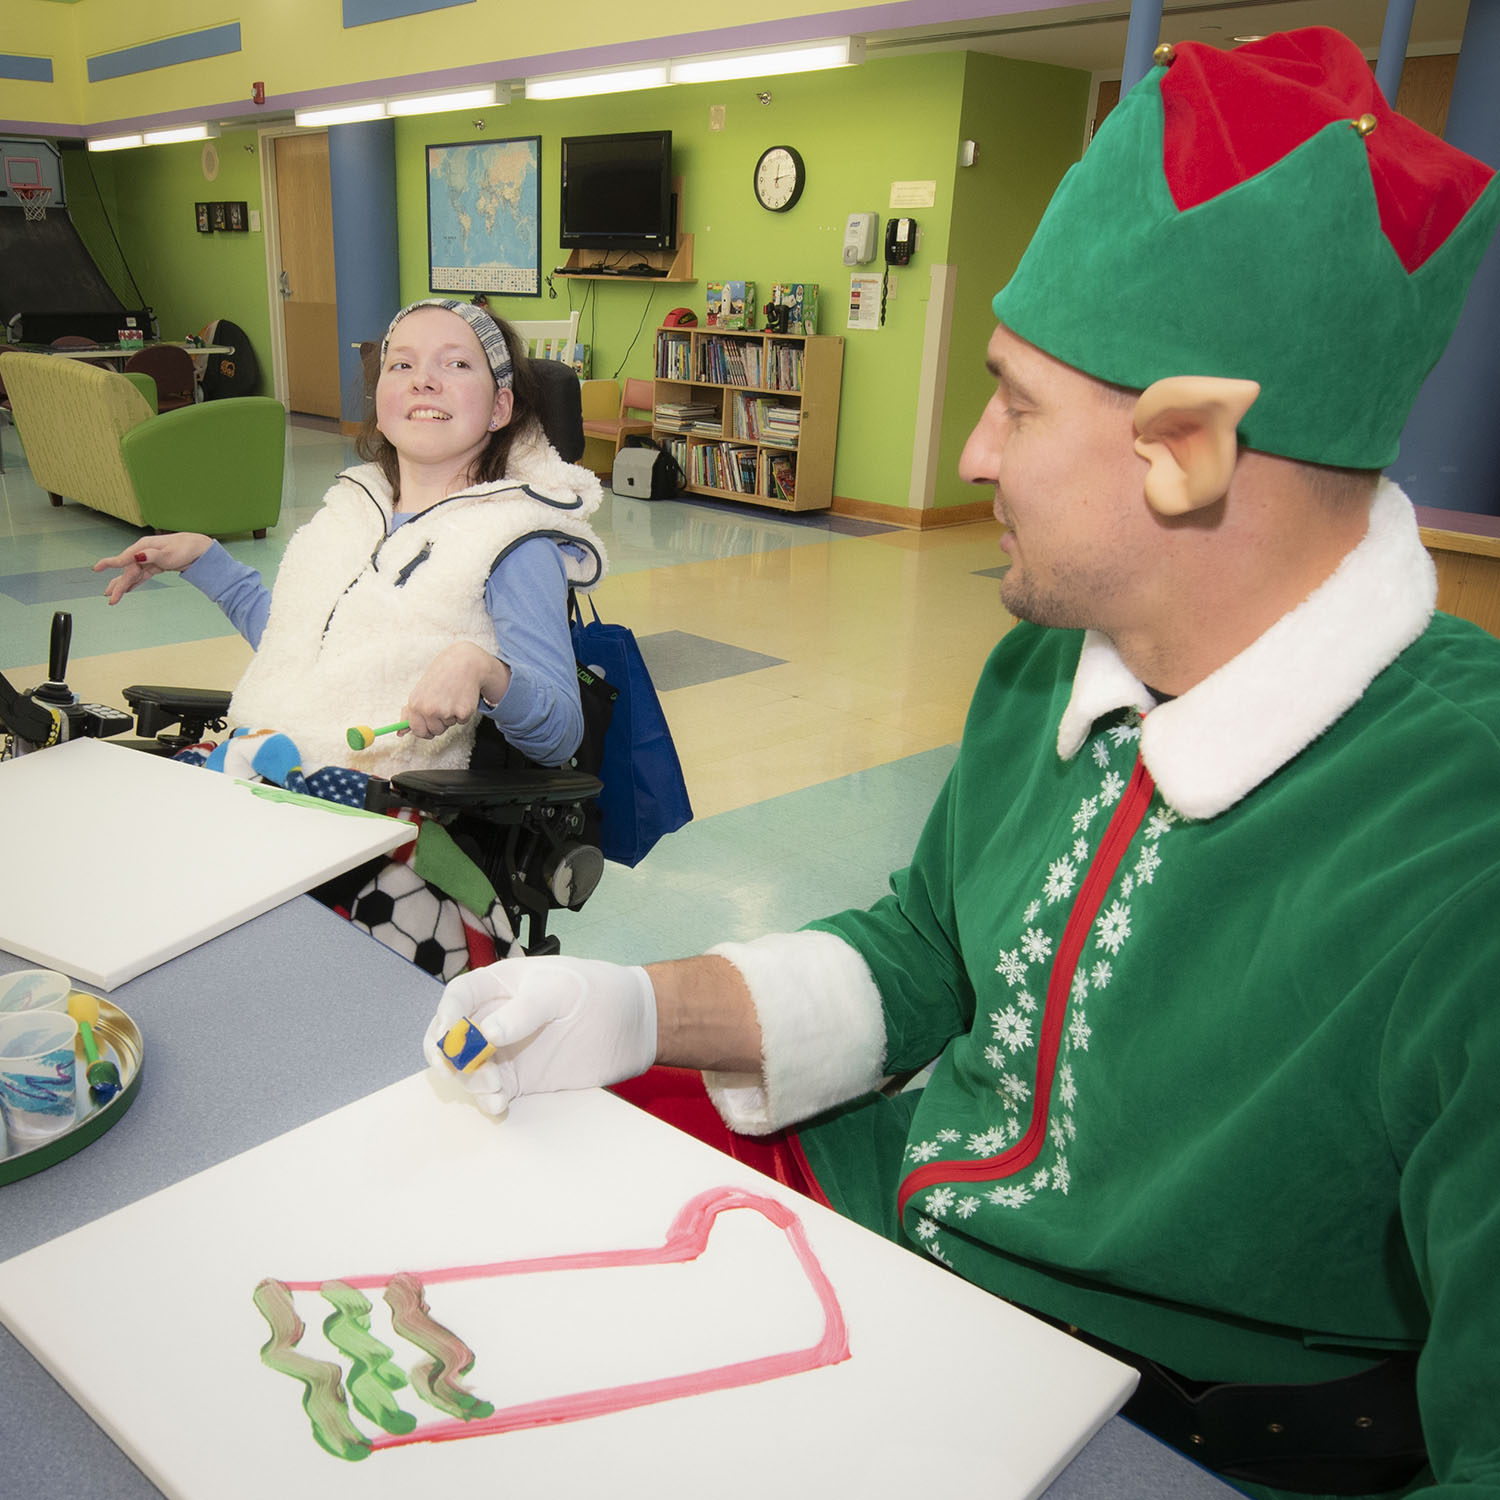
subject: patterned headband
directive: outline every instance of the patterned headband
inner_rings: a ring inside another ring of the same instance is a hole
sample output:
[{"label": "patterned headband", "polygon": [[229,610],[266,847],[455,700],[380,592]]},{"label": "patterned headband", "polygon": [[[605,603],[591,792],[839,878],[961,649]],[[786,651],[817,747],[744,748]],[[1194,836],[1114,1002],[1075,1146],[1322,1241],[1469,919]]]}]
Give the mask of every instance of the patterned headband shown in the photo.
[{"label": "patterned headband", "polygon": [[397,313],[386,330],[380,349],[380,363],[383,370],[391,336],[397,325],[413,311],[427,307],[438,307],[456,314],[470,326],[482,347],[498,389],[510,389],[513,383],[513,373],[509,347],[502,331],[493,317],[483,309],[472,303],[449,299],[432,298],[413,302]]}]

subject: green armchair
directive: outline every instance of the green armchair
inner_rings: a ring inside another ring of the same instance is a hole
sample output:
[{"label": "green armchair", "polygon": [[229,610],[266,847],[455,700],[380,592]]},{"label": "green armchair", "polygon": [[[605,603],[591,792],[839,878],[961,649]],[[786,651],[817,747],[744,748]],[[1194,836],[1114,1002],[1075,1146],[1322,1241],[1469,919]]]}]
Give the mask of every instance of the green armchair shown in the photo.
[{"label": "green armchair", "polygon": [[151,403],[128,377],[81,362],[43,354],[0,353],[0,374],[10,399],[17,431],[35,482],[48,492],[55,506],[68,498],[143,528],[199,531],[216,537],[249,531],[260,538],[279,518],[285,452],[285,412],[279,402],[263,397],[232,398],[154,415]]}]

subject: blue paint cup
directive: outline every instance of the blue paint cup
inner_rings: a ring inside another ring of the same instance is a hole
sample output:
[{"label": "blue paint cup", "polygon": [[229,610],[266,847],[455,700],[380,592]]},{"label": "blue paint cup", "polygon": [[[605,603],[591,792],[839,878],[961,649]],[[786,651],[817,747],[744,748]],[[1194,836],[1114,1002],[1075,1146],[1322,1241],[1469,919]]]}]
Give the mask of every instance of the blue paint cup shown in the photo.
[{"label": "blue paint cup", "polygon": [[33,1010],[0,1015],[0,1113],[3,1117],[10,1153],[15,1154],[70,1129],[74,1122],[76,1110],[76,1044],[79,1030],[76,1021],[64,1012]]}]

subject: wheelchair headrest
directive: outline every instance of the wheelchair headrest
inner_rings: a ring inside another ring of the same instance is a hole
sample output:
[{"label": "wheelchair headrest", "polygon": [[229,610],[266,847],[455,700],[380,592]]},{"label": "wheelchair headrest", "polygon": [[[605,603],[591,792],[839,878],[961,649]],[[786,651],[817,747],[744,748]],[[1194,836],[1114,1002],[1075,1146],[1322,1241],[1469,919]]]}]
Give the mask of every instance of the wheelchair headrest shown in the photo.
[{"label": "wheelchair headrest", "polygon": [[534,386],[536,413],[550,442],[564,460],[575,463],[584,451],[585,441],[582,424],[580,380],[572,367],[564,361],[529,358],[527,362]]}]

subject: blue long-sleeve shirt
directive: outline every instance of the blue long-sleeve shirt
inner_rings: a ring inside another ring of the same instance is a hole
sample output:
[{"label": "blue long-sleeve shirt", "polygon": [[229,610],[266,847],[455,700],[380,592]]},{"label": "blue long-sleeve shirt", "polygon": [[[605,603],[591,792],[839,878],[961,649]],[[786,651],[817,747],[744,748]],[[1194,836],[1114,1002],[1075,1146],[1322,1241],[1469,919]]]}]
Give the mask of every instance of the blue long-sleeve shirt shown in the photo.
[{"label": "blue long-sleeve shirt", "polygon": [[[487,579],[485,599],[496,634],[495,655],[511,669],[511,683],[500,703],[492,708],[481,700],[480,708],[519,751],[542,764],[559,765],[573,753],[582,736],[582,714],[578,696],[575,659],[567,623],[567,579],[559,543],[540,537],[525,541],[500,560]],[[217,541],[180,575],[218,605],[239,634],[254,648],[258,646],[269,615],[271,595],[257,570],[236,560]],[[411,517],[400,512],[393,517],[392,531]]]}]

